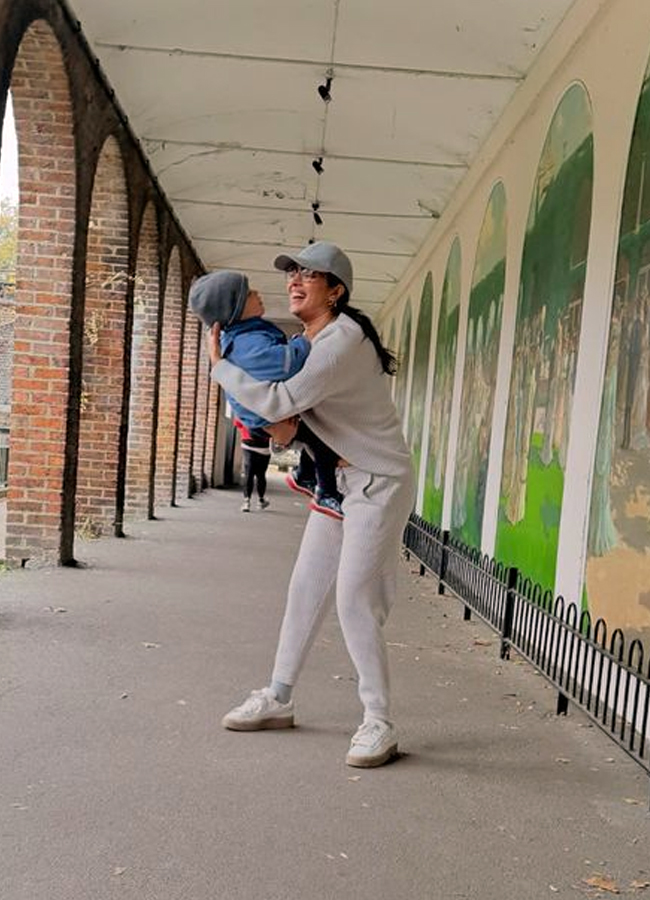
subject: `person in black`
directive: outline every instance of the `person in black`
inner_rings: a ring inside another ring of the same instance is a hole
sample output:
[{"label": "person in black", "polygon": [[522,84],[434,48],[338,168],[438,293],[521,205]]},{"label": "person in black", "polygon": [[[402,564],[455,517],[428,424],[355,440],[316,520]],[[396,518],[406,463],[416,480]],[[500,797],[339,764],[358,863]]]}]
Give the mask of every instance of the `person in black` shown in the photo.
[{"label": "person in black", "polygon": [[252,495],[255,487],[257,488],[258,502],[258,508],[262,510],[267,508],[270,504],[266,497],[266,475],[271,455],[271,439],[269,434],[260,429],[249,430],[239,419],[235,419],[234,423],[240,433],[244,470],[244,500],[241,507],[241,512],[250,512]]}]

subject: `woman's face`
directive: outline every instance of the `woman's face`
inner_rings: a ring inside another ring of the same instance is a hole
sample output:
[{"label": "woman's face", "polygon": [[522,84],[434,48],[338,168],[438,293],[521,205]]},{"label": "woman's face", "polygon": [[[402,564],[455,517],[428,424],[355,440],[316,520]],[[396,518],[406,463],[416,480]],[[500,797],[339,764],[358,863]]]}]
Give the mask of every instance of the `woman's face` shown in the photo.
[{"label": "woman's face", "polygon": [[307,270],[295,269],[286,272],[289,311],[305,323],[312,321],[326,314],[331,313],[332,301],[336,298],[337,290],[330,287],[327,282],[325,274]]}]

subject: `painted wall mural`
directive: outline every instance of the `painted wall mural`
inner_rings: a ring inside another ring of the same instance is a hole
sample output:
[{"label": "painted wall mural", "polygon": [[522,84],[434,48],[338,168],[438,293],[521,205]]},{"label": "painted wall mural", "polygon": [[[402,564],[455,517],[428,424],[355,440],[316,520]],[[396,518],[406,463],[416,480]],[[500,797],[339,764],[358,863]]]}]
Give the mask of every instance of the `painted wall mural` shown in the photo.
[{"label": "painted wall mural", "polygon": [[408,438],[412,454],[415,474],[419,472],[422,442],[427,380],[428,376],[433,310],[433,290],[432,273],[428,272],[424,282],[417,322],[413,363],[412,385],[409,409]]},{"label": "painted wall mural", "polygon": [[401,420],[404,421],[406,394],[410,361],[411,327],[411,305],[410,300],[407,303],[403,318],[398,358],[398,369],[396,377],[394,400]]},{"label": "painted wall mural", "polygon": [[518,566],[525,574],[549,588],[554,584],[565,465],[570,429],[576,361],[579,342],[591,214],[593,175],[593,144],[590,101],[584,88],[576,83],[567,90],[556,111],[542,151],[528,217],[522,261],[504,449],[495,556],[506,563]]},{"label": "painted wall mural", "polygon": [[650,64],[646,72],[636,115],[624,193],[617,263],[590,509],[586,574],[586,600],[593,615],[605,617],[610,627],[623,627],[629,630],[650,630]]},{"label": "painted wall mural", "polygon": [[456,237],[450,251],[443,285],[436,340],[428,456],[425,481],[423,517],[434,524],[441,524],[444,492],[450,417],[457,346],[457,337],[459,320],[461,257],[460,241]]},{"label": "painted wall mural", "polygon": [[451,529],[454,534],[470,546],[480,547],[489,457],[489,451],[497,372],[505,280],[506,240],[506,199],[504,186],[500,181],[493,189],[488,203],[479,238],[469,303],[468,320],[458,443],[452,507]]}]

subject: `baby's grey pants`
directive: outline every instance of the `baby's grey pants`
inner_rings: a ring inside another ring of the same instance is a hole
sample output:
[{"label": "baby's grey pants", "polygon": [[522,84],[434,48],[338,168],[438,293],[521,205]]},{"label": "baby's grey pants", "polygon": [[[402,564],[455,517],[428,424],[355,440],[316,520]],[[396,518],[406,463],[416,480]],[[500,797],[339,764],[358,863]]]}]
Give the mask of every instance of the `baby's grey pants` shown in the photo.
[{"label": "baby's grey pants", "polygon": [[339,487],[344,495],[343,508],[345,518],[342,522],[315,511],[309,517],[291,578],[272,679],[293,686],[333,598],[331,589],[335,582],[337,611],[346,645],[359,677],[359,694],[366,716],[389,720],[389,673],[383,627],[395,595],[398,560],[403,531],[415,499],[414,480],[410,472],[401,478],[373,475],[351,466],[339,469]]}]

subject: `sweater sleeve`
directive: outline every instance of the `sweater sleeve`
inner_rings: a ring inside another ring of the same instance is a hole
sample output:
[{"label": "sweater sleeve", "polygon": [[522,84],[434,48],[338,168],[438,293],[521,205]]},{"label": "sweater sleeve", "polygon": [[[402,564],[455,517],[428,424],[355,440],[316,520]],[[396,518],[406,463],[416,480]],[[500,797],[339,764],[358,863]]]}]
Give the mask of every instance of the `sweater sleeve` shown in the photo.
[{"label": "sweater sleeve", "polygon": [[259,381],[251,377],[242,370],[222,359],[212,370],[212,378],[217,382],[240,403],[271,422],[277,422],[312,408],[330,394],[336,387],[335,367],[326,348],[321,344],[313,347],[302,369],[286,381]]}]

